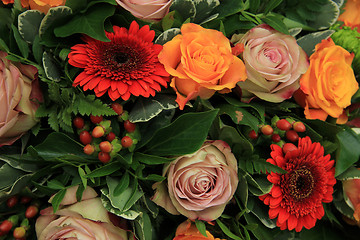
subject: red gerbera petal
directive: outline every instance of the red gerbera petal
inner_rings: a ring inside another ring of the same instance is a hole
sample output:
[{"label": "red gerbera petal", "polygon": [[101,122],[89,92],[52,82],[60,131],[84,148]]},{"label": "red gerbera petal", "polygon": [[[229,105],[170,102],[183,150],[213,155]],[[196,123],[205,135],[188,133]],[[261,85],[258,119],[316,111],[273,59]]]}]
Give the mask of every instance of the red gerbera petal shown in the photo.
[{"label": "red gerbera petal", "polygon": [[268,173],[267,179],[274,185],[269,193],[259,197],[266,205],[269,205],[269,215],[270,219],[277,218],[277,225],[282,230],[287,229],[299,232],[304,227],[308,229],[314,227],[316,221],[324,216],[323,202],[332,202],[333,186],[336,184],[334,164],[334,160],[330,160],[330,155],[324,156],[324,149],[320,143],[312,143],[309,137],[299,138],[297,150],[287,152],[285,155],[280,147],[276,145],[271,146],[272,151],[271,156],[267,161],[282,168],[288,172],[286,174],[274,173]]},{"label": "red gerbera petal", "polygon": [[130,26],[129,30],[115,26],[113,27],[114,33],[109,32],[105,33],[111,42],[102,42],[88,37],[84,37],[85,44],[78,44],[72,47],[69,56],[69,64],[79,68],[84,68],[84,71],[77,76],[72,86],[82,86],[84,90],[93,90],[98,98],[107,92],[110,98],[114,100],[121,97],[124,100],[128,100],[131,95],[149,97],[150,95],[154,96],[156,91],[161,91],[161,86],[166,87],[170,79],[168,74],[158,59],[158,53],[162,50],[162,46],[152,42],[156,33],[149,29],[148,24],[140,28],[134,20]]}]

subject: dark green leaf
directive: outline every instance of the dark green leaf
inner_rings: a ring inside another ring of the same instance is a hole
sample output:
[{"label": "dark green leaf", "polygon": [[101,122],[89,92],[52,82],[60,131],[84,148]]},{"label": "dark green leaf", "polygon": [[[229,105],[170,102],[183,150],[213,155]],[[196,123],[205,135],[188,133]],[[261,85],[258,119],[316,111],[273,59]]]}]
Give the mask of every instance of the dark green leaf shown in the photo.
[{"label": "dark green leaf", "polygon": [[91,114],[96,116],[100,115],[107,116],[117,115],[116,114],[108,105],[103,103],[100,99],[96,98],[95,95],[89,95],[85,96],[84,94],[78,94],[77,96],[76,94],[76,99],[74,102],[74,109],[78,109],[77,110],[80,114],[81,115],[89,115]]},{"label": "dark green leaf", "polygon": [[11,50],[9,48],[3,39],[0,38],[0,50],[2,50],[6,52],[9,52]]},{"label": "dark green leaf", "polygon": [[168,158],[151,155],[140,153],[142,152],[135,152],[133,158],[137,161],[138,161],[147,165],[156,165],[161,164],[168,163],[174,160],[174,158]]},{"label": "dark green leaf", "polygon": [[216,7],[220,5],[220,1],[218,0],[196,0],[198,1],[194,1],[196,10],[196,14],[194,19],[193,22],[199,24],[203,22],[211,13],[214,9]]},{"label": "dark green leaf", "polygon": [[55,179],[51,180],[47,182],[47,186],[52,189],[60,190],[65,188],[65,186],[59,181]]},{"label": "dark green leaf", "polygon": [[60,70],[58,69],[58,65],[54,60],[52,54],[49,53],[45,51],[43,53],[42,63],[43,61],[43,67],[47,78],[54,81],[60,81],[61,73],[60,75]]},{"label": "dark green leaf", "polygon": [[339,142],[340,146],[338,151],[337,154],[337,159],[335,169],[335,176],[338,176],[343,173],[351,166],[359,160],[360,152],[360,139],[358,135],[352,130],[351,129],[347,129],[347,130],[342,131],[337,134],[337,138]]},{"label": "dark green leaf", "polygon": [[119,184],[115,187],[113,194],[115,196],[117,196],[124,192],[125,189],[128,188],[130,181],[130,177],[128,172],[125,172],[121,179],[120,180]]},{"label": "dark green leaf", "polygon": [[104,23],[106,19],[114,14],[115,10],[115,6],[110,5],[106,4],[98,4],[89,8],[87,12],[83,14],[77,14],[72,20],[61,26],[55,28],[54,32],[57,37],[67,37],[77,33],[82,33],[100,41],[107,42],[111,41],[105,35]]},{"label": "dark green leaf", "polygon": [[58,209],[59,207],[61,202],[65,196],[66,192],[66,189],[63,189],[61,190],[57,193],[56,194],[53,198],[51,203],[53,208],[53,212],[55,213]]},{"label": "dark green leaf", "polygon": [[37,35],[36,35],[33,41],[32,49],[33,55],[37,63],[42,63],[43,51],[42,45],[40,43],[40,37]]},{"label": "dark green leaf", "polygon": [[171,40],[177,35],[181,33],[180,29],[178,28],[173,28],[169,29],[160,34],[155,41],[156,44],[164,45],[167,42]]},{"label": "dark green leaf", "polygon": [[303,36],[297,40],[298,45],[306,52],[308,56],[311,56],[315,49],[315,45],[319,43],[324,39],[326,39],[330,37],[335,31],[333,30],[324,30],[326,31],[321,31],[308,34],[304,36]]},{"label": "dark green leaf", "polygon": [[168,126],[157,131],[154,135],[152,139],[147,143],[146,148],[146,152],[152,154],[161,156],[174,155],[182,155],[192,153],[199,149],[204,142],[207,137],[209,129],[219,110],[212,110],[207,112],[193,113],[187,113],[182,115],[171,124]]},{"label": "dark green leaf", "polygon": [[231,232],[229,228],[223,223],[219,220],[221,219],[216,219],[216,222],[219,226],[223,232],[225,234],[232,239],[237,240],[243,240],[242,238],[238,236]]},{"label": "dark green leaf", "polygon": [[44,16],[44,14],[37,10],[29,10],[24,12],[18,16],[18,27],[20,35],[22,36],[25,41],[31,44],[32,44],[35,38],[35,37],[39,35],[39,28],[42,20]]},{"label": "dark green leaf", "polygon": [[176,11],[181,15],[183,19],[194,18],[196,14],[196,9],[194,1],[190,0],[174,0],[170,8],[170,11]]},{"label": "dark green leaf", "polygon": [[14,37],[18,46],[19,49],[21,53],[24,58],[28,58],[29,54],[29,47],[27,43],[24,40],[19,33],[18,28],[17,30],[16,26],[13,25],[11,26],[13,31]]},{"label": "dark green leaf", "polygon": [[360,179],[360,169],[359,169],[355,167],[351,167],[349,168],[344,172],[336,177],[337,179],[342,181],[350,179]]},{"label": "dark green leaf", "polygon": [[264,12],[265,16],[267,14],[274,9],[284,1],[282,0],[270,0],[266,5],[265,10],[264,8]]},{"label": "dark green leaf", "polygon": [[107,176],[117,171],[122,167],[120,163],[118,162],[111,162],[101,167],[97,168],[94,171],[84,176],[88,178],[93,178],[98,177]]},{"label": "dark green leaf", "polygon": [[268,15],[262,18],[262,20],[267,24],[272,27],[276,30],[285,34],[289,34],[289,32],[286,26],[283,22],[282,19],[274,15]]},{"label": "dark green leaf", "polygon": [[219,114],[225,114],[229,115],[235,124],[244,125],[251,127],[251,129],[257,130],[258,126],[260,123],[259,119],[247,111],[246,109],[227,104],[224,104],[217,107],[221,108],[220,109]]}]

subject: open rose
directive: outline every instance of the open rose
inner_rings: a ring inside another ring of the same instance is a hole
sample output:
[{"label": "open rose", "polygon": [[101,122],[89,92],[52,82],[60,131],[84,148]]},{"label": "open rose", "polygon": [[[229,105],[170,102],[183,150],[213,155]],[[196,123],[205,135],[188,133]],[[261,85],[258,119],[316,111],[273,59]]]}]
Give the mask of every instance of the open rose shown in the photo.
[{"label": "open rose", "polygon": [[246,80],[246,71],[243,62],[237,57],[233,55],[229,40],[219,31],[204,28],[199,25],[188,23],[181,26],[181,34],[177,35],[170,41],[164,44],[163,49],[159,55],[159,60],[164,66],[166,71],[173,76],[171,83],[171,87],[176,91],[177,97],[176,101],[179,105],[182,110],[187,102],[196,98],[209,99],[217,90],[221,93],[228,93],[235,87],[237,82]]},{"label": "open rose", "polygon": [[76,201],[76,193],[78,186],[76,186],[71,188],[67,189],[65,196],[55,214],[53,212],[53,208],[51,207],[45,209],[40,212],[41,216],[37,219],[35,227],[38,240],[63,239],[75,239],[118,240],[127,240],[129,239],[127,231],[113,225],[107,211],[103,206],[100,198],[96,197],[97,193],[90,187],[86,188],[82,196],[82,200],[79,202]]},{"label": "open rose", "polygon": [[329,115],[334,118],[338,118],[338,124],[347,122],[347,116],[343,113],[345,108],[351,104],[351,99],[352,97],[358,89],[358,84],[355,78],[351,65],[354,55],[350,53],[343,48],[334,44],[333,40],[330,38],[316,45],[315,51],[310,57],[310,66],[306,73],[300,78],[300,90],[295,95],[295,100],[305,108],[304,112],[307,119],[316,119],[325,120]]},{"label": "open rose", "polygon": [[222,213],[226,205],[231,199],[237,187],[238,182],[237,169],[237,162],[228,144],[220,140],[208,141],[195,153],[179,157],[164,168],[164,176],[167,176],[167,183],[163,182],[155,183],[153,187],[156,191],[152,200],[172,214],[181,214],[193,220],[198,219],[207,221],[211,221],[219,217]]},{"label": "open rose", "polygon": [[7,54],[0,51],[0,129],[0,146],[5,145],[10,145],[22,136],[26,132],[35,125],[38,121],[35,117],[35,113],[38,107],[38,102],[43,100],[37,77],[37,70],[35,67],[28,65],[23,65],[19,63],[10,61],[6,58]]},{"label": "open rose", "polygon": [[176,235],[174,239],[172,240],[221,240],[218,238],[214,238],[214,237],[210,232],[206,231],[206,233],[207,237],[203,235],[199,232],[197,228],[191,221],[188,220],[179,225],[176,231]]},{"label": "open rose", "polygon": [[298,80],[301,74],[305,73],[308,67],[308,63],[306,54],[303,50],[297,43],[294,37],[279,32],[267,25],[261,24],[247,32],[241,39],[239,43],[244,45],[244,49],[242,56],[246,67],[248,78],[246,81],[238,83],[242,93],[242,100],[247,102],[256,96],[266,101],[273,102],[280,102],[292,97],[293,93],[299,88],[299,84]]},{"label": "open rose", "polygon": [[354,211],[353,216],[357,224],[360,226],[360,179],[347,179],[349,180],[342,181],[343,187],[344,192],[351,204],[351,206]]},{"label": "open rose", "polygon": [[169,11],[170,6],[172,2],[172,0],[150,0],[152,1],[146,0],[116,0],[119,5],[128,11],[134,16],[143,20],[156,21],[158,21],[162,19]]}]

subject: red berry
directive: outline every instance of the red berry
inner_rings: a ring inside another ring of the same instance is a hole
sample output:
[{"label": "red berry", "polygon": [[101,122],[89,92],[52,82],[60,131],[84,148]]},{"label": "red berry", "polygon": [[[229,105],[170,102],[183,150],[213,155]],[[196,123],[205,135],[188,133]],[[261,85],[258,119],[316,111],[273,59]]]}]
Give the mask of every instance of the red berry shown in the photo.
[{"label": "red berry", "polygon": [[297,132],[304,132],[306,131],[306,127],[305,126],[302,122],[296,122],[294,123],[293,124],[293,129]]},{"label": "red berry", "polygon": [[15,206],[18,202],[18,198],[17,196],[13,196],[7,199],[7,203],[6,203],[9,208],[11,208]]},{"label": "red berry", "polygon": [[90,119],[92,123],[96,124],[100,123],[103,119],[103,117],[102,116],[98,116],[90,115]]},{"label": "red berry", "polygon": [[13,226],[13,223],[12,222],[8,220],[4,220],[0,225],[0,232],[4,232],[6,233],[10,231]]},{"label": "red berry", "polygon": [[26,209],[25,213],[25,217],[28,218],[32,218],[36,216],[38,212],[39,211],[37,206],[31,205]]},{"label": "red berry", "polygon": [[85,145],[86,145],[91,143],[92,141],[92,137],[88,131],[83,131],[79,134],[80,142]]},{"label": "red berry", "polygon": [[292,143],[285,143],[282,148],[285,155],[288,151],[289,152],[297,149],[297,147]]},{"label": "red berry", "polygon": [[123,112],[123,106],[120,104],[115,102],[111,104],[111,108],[119,115],[121,115]]},{"label": "red berry", "polygon": [[81,129],[85,126],[85,123],[83,118],[79,117],[75,117],[73,120],[73,124],[76,128]]},{"label": "red berry", "polygon": [[124,127],[126,131],[130,133],[134,132],[136,128],[136,124],[133,123],[128,120],[124,121]]},{"label": "red berry", "polygon": [[87,144],[83,149],[83,151],[85,154],[90,155],[94,153],[95,149],[91,144]]},{"label": "red berry", "polygon": [[100,137],[104,136],[105,132],[104,128],[101,126],[97,126],[93,129],[92,134],[92,136],[96,138],[100,138]]},{"label": "red berry", "polygon": [[281,139],[280,135],[275,133],[274,135],[273,133],[271,137],[273,142],[280,142],[281,140]]},{"label": "red berry", "polygon": [[106,152],[107,153],[111,152],[112,148],[112,146],[110,142],[108,141],[104,141],[100,143],[99,146],[99,147],[102,152]]},{"label": "red berry", "polygon": [[32,199],[31,197],[27,196],[23,196],[22,198],[21,196],[20,202],[21,204],[25,204],[29,203]]},{"label": "red berry", "polygon": [[124,148],[128,148],[128,147],[132,146],[133,142],[133,140],[128,136],[124,136],[121,140],[121,144]]},{"label": "red berry", "polygon": [[99,152],[98,157],[99,160],[103,163],[108,163],[111,159],[111,158],[109,154],[110,153],[103,152]]},{"label": "red berry", "polygon": [[106,139],[110,142],[112,142],[116,137],[115,133],[111,132],[106,136]]},{"label": "red berry", "polygon": [[16,239],[23,239],[21,238],[25,237],[26,231],[24,227],[18,227],[14,229],[13,233],[13,237]]},{"label": "red berry", "polygon": [[272,135],[273,133],[273,128],[269,125],[265,125],[261,127],[261,132],[265,135]]},{"label": "red berry", "polygon": [[285,119],[282,119],[276,122],[276,127],[281,130],[286,131],[291,129],[291,125],[289,121]]},{"label": "red berry", "polygon": [[257,139],[258,135],[257,132],[256,132],[253,130],[252,129],[249,133],[249,138],[253,139]]},{"label": "red berry", "polygon": [[287,139],[292,142],[296,142],[299,138],[299,136],[297,132],[293,130],[287,130],[285,134]]}]

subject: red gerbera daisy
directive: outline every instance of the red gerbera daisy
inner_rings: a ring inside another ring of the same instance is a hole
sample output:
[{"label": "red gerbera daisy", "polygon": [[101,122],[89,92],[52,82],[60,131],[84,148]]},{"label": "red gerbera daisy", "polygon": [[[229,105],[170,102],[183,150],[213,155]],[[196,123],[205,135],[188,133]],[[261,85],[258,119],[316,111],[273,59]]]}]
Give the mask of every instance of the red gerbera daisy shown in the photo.
[{"label": "red gerbera daisy", "polygon": [[324,156],[324,148],[318,143],[312,143],[309,137],[299,138],[298,146],[294,150],[284,153],[283,149],[277,145],[273,144],[271,146],[272,151],[271,156],[267,161],[287,171],[287,174],[269,173],[267,179],[274,184],[270,192],[260,197],[263,202],[270,207],[269,212],[269,216],[272,220],[277,217],[277,224],[282,230],[287,229],[291,230],[295,229],[298,233],[304,227],[307,229],[314,227],[317,220],[322,218],[324,214],[322,202],[328,203],[332,201],[333,187],[336,182],[334,165],[334,161],[330,159],[330,155]]},{"label": "red gerbera daisy", "polygon": [[169,80],[169,75],[165,70],[163,66],[158,60],[158,54],[162,50],[162,46],[152,42],[156,33],[146,25],[139,29],[139,26],[134,20],[130,26],[129,30],[115,26],[113,27],[114,33],[106,32],[106,36],[110,39],[110,42],[102,42],[86,36],[82,39],[87,43],[73,46],[69,55],[69,63],[74,66],[80,68],[84,68],[84,71],[79,74],[74,81],[73,86],[82,86],[84,90],[93,90],[98,98],[107,92],[111,99],[115,100],[121,97],[124,100],[128,100],[131,95],[149,97],[150,95],[154,96],[156,91],[160,91],[162,86],[166,87]]}]

